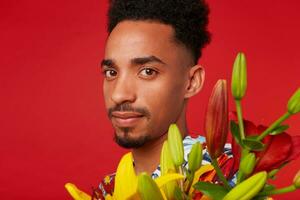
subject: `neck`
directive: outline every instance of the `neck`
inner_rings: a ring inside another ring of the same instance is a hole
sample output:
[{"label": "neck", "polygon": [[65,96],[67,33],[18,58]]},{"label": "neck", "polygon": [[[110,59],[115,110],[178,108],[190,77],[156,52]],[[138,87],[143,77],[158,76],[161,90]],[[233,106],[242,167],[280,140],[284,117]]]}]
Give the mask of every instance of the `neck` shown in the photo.
[{"label": "neck", "polygon": [[[138,174],[142,172],[147,172],[148,175],[151,175],[155,170],[158,166],[160,162],[160,157],[162,146],[164,142],[167,138],[167,133],[164,133],[163,135],[155,140],[150,142],[146,144],[142,147],[137,149],[133,149],[132,152],[134,160],[135,166],[135,170],[136,174]],[[183,138],[188,135],[188,130],[186,122],[185,114],[185,110],[182,116],[180,116],[176,123],[180,130]]]}]

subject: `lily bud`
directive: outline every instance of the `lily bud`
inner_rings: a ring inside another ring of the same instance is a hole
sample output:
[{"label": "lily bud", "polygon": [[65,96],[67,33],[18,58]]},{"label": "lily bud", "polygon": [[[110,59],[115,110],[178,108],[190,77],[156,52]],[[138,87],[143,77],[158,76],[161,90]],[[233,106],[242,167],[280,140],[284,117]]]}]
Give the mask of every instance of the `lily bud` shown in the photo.
[{"label": "lily bud", "polygon": [[150,176],[145,173],[141,173],[138,177],[138,184],[137,188],[140,196],[142,200],[154,200],[152,199],[162,200],[164,199],[161,192],[159,188],[155,182]]},{"label": "lily bud", "polygon": [[161,170],[161,174],[164,175],[168,173],[175,173],[176,171],[175,165],[174,165],[169,148],[168,141],[165,141],[163,144],[162,150],[161,153],[160,164]]},{"label": "lily bud", "polygon": [[182,165],[184,161],[184,152],[183,147],[182,136],[176,124],[171,124],[168,131],[168,137],[169,151],[170,149],[171,156],[176,167],[178,167]]},{"label": "lily bud", "polygon": [[252,173],[255,166],[256,162],[255,154],[253,153],[248,153],[242,160],[240,166],[240,168],[241,172],[242,172],[247,176],[251,174]]},{"label": "lily bud", "polygon": [[[161,175],[164,176],[167,174],[176,173],[176,168],[173,162],[169,148],[168,142],[166,141],[165,141],[162,148],[160,162],[161,171]],[[163,187],[163,191],[165,192],[167,199],[174,199],[174,192],[177,185],[177,182],[175,181],[171,181],[164,185]]]},{"label": "lily bud", "polygon": [[202,153],[202,146],[199,142],[195,142],[197,143],[193,144],[192,148],[188,157],[188,167],[190,171],[194,173],[196,171],[200,168],[202,161],[203,156]]},{"label": "lily bud", "polygon": [[293,182],[294,186],[298,189],[300,188],[300,169],[295,176],[293,180]]},{"label": "lily bud", "polygon": [[233,68],[232,76],[232,80],[231,84],[232,92],[233,97],[237,100],[239,100],[243,98],[245,94],[247,86],[247,70],[246,59],[244,53],[240,52],[237,56],[234,63]]},{"label": "lily bud", "polygon": [[258,194],[264,186],[267,180],[267,173],[266,171],[262,171],[250,177],[244,181],[233,188],[223,199],[224,200],[239,200],[241,199],[246,200],[250,200]]},{"label": "lily bud", "polygon": [[210,97],[207,109],[205,121],[205,130],[206,136],[207,142],[206,140],[208,151],[212,159],[216,159],[223,153],[223,149],[227,138],[228,132],[228,97],[226,80],[219,80],[214,87],[214,88]]},{"label": "lily bud", "polygon": [[299,112],[300,112],[300,88],[298,88],[298,89],[289,100],[288,102],[287,109],[288,107],[288,112],[291,114],[295,114]]}]

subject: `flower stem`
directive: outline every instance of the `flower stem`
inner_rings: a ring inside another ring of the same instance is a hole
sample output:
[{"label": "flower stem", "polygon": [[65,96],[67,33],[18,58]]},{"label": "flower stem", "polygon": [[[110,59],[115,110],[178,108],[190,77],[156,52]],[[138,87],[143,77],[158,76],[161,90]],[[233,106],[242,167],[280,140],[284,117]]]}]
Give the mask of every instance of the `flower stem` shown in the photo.
[{"label": "flower stem", "polygon": [[292,115],[288,112],[287,112],[284,114],[272,124],[262,133],[257,138],[258,141],[262,140],[262,139],[268,135],[271,131],[277,127],[284,121],[290,117]]},{"label": "flower stem", "polygon": [[280,194],[291,192],[295,191],[296,189],[297,188],[293,185],[289,185],[291,186],[283,187],[285,188],[276,189],[269,191],[260,192],[258,195],[259,196],[266,196]]},{"label": "flower stem", "polygon": [[[180,180],[179,183],[181,191],[184,193],[183,180]],[[179,166],[178,168],[179,174],[184,175],[183,172],[182,166]]]},{"label": "flower stem", "polygon": [[223,183],[226,188],[226,189],[231,190],[231,187],[223,174],[218,164],[217,159],[212,159],[212,164],[218,176]]},{"label": "flower stem", "polygon": [[185,189],[185,192],[189,193],[190,189],[192,186],[192,185],[194,178],[194,174],[196,173],[192,172],[191,173],[190,177],[188,181],[188,185]]},{"label": "flower stem", "polygon": [[240,136],[242,140],[245,139],[244,127],[243,122],[242,113],[241,100],[235,100],[237,112],[238,122],[240,132]]}]

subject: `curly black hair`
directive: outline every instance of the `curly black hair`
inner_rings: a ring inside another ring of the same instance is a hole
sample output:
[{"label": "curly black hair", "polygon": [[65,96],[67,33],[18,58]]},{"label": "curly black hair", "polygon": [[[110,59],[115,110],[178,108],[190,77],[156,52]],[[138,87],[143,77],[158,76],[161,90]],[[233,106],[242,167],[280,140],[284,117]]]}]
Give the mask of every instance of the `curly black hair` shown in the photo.
[{"label": "curly black hair", "polygon": [[202,53],[202,49],[210,42],[211,36],[207,29],[209,9],[205,0],[110,0],[110,6],[108,12],[108,32],[111,33],[115,26],[120,22],[124,20],[151,20],[160,22],[172,26],[175,31],[175,37],[176,41],[186,46],[192,53],[196,64]]}]

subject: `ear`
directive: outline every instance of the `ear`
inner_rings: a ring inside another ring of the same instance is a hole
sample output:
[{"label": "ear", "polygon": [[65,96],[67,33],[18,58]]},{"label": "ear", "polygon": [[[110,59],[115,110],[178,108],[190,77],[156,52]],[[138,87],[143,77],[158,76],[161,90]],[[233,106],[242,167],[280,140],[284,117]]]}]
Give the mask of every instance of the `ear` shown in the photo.
[{"label": "ear", "polygon": [[186,88],[185,98],[189,98],[197,94],[202,88],[204,83],[205,77],[205,72],[203,67],[199,65],[196,65],[191,68],[190,67],[188,78],[188,82]]}]

